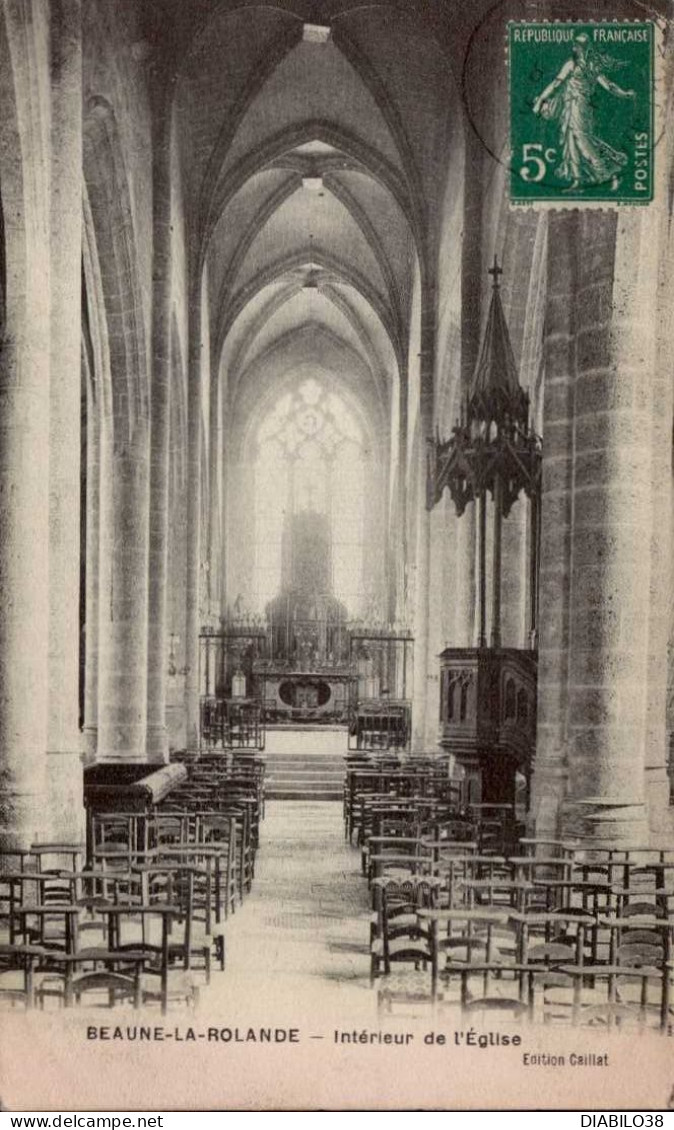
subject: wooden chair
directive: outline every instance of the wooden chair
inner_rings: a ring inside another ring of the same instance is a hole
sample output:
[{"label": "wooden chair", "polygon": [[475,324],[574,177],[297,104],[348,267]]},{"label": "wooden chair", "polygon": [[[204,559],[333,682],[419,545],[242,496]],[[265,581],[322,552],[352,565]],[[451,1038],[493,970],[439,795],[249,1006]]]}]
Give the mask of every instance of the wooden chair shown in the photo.
[{"label": "wooden chair", "polygon": [[[512,954],[505,956],[505,939],[496,932],[508,930],[508,914],[498,909],[436,908],[430,910],[421,909],[418,913],[418,917],[429,924],[431,957],[431,987],[433,998],[438,1000],[441,985],[445,986],[441,999],[448,1001],[447,989],[451,987],[451,982],[466,967],[472,967],[478,960],[500,966],[512,959]],[[509,947],[514,954],[514,943]]]},{"label": "wooden chair", "polygon": [[[246,892],[252,887],[253,871],[252,867],[249,814],[245,807],[206,811],[199,814],[196,832],[196,842],[210,846],[219,844],[229,852],[232,867],[236,875],[236,884],[239,902],[242,902]],[[231,907],[233,911],[236,902],[233,902]]]},{"label": "wooden chair", "polygon": [[44,952],[41,947],[11,943],[0,943],[0,1004],[21,1005],[28,1010],[35,1006],[35,989],[37,969],[44,956]]},{"label": "wooden chair", "polygon": [[[66,1008],[80,1003],[86,998],[90,1007],[92,1003],[112,1008],[121,1003],[131,1004],[136,1010],[142,1006],[142,975],[146,961],[146,954],[140,950],[120,952],[97,949],[70,954],[65,953],[49,956],[49,968],[52,975],[55,968],[62,967],[63,987],[63,1003]],[[46,990],[44,984],[39,991],[40,1000],[44,1002]]]},{"label": "wooden chair", "polygon": [[657,1027],[662,1031],[667,1030],[671,1017],[672,973],[672,924],[663,918],[643,915],[599,918],[598,926],[610,936],[608,962],[591,966],[574,975],[581,978],[581,1000],[587,984],[591,984],[596,993],[598,987],[604,988],[603,1000],[598,1004],[594,1000],[589,1004],[581,1002],[581,1023],[604,1027],[635,1025],[640,1028]]},{"label": "wooden chair", "polygon": [[[190,938],[190,920],[181,907],[163,902],[152,902],[148,904],[120,904],[98,907],[98,912],[108,919],[113,954],[122,962],[128,953],[134,961],[137,955],[142,955],[141,992],[142,1004],[159,1003],[162,1014],[166,1013],[170,1004],[194,1005],[198,998],[198,990],[189,968]],[[182,932],[179,940],[172,926],[177,922]],[[175,966],[175,957],[179,953],[181,967]]]},{"label": "wooden chair", "polygon": [[[82,902],[56,902],[47,898],[44,902],[32,904],[24,898],[15,908],[18,924],[13,932],[24,942],[14,947],[25,963],[26,991],[29,1008],[34,999],[42,1009],[48,999],[54,999],[64,1007],[69,1007],[85,993],[94,989],[103,990],[110,1006],[122,999],[129,1000],[137,1006],[140,1001],[139,989],[141,968],[144,960],[141,954],[111,952],[105,945],[107,931],[103,922],[88,919]],[[55,877],[42,872],[38,889],[44,894]],[[34,884],[35,877],[23,872],[22,878]],[[37,938],[39,945],[26,943],[25,938]],[[85,944],[93,935],[98,945]]]},{"label": "wooden chair", "polygon": [[534,884],[526,880],[519,880],[499,874],[493,874],[480,878],[466,877],[459,881],[458,888],[463,894],[466,907],[474,908],[510,908],[514,910],[521,910],[537,904],[540,893]]},{"label": "wooden chair", "polygon": [[521,988],[526,989],[530,1016],[546,1023],[557,1021],[576,1024],[579,1010],[579,980],[568,971],[572,968],[578,970],[584,967],[594,952],[593,942],[588,941],[596,924],[591,916],[578,913],[532,912],[513,915],[512,920],[518,928],[517,962],[529,967],[528,972],[521,975]]},{"label": "wooden chair", "polygon": [[[145,906],[153,906],[161,910],[165,904],[178,909],[171,922],[179,928],[170,932],[166,954],[169,966],[180,965],[186,972],[192,969],[195,958],[202,960],[207,983],[211,974],[211,951],[213,944],[211,924],[213,910],[212,857],[208,857],[203,865],[181,862],[160,863],[156,861],[133,868],[141,876]],[[152,944],[145,935],[143,941],[145,948],[150,948]],[[198,880],[204,880],[203,888],[198,887]]]},{"label": "wooden chair", "polygon": [[74,870],[81,866],[86,849],[86,845],[82,842],[60,841],[39,841],[31,844],[30,852],[36,863],[36,870],[57,873],[65,866]]},{"label": "wooden chair", "polygon": [[374,914],[371,930],[370,948],[371,960],[371,981],[375,980],[382,972],[386,975],[390,974],[392,963],[412,963],[415,968],[426,967],[431,958],[428,928],[419,922],[417,911],[422,908],[433,907],[437,901],[440,882],[432,877],[412,876],[408,878],[380,878],[373,881]]}]

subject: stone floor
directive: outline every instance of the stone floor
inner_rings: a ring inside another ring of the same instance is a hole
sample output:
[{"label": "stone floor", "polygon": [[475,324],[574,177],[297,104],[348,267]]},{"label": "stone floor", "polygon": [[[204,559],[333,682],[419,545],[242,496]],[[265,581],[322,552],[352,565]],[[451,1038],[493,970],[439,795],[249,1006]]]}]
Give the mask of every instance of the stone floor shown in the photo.
[{"label": "stone floor", "polygon": [[244,1010],[246,1017],[269,1015],[269,1023],[288,1007],[307,1018],[334,1012],[334,1017],[357,1014],[362,1023],[376,1016],[376,994],[369,982],[369,905],[366,884],[360,872],[360,852],[345,841],[341,802],[268,801],[257,859],[253,889],[227,923],[227,959],[225,975],[215,973],[211,985],[201,990],[200,1010],[218,1013]]}]

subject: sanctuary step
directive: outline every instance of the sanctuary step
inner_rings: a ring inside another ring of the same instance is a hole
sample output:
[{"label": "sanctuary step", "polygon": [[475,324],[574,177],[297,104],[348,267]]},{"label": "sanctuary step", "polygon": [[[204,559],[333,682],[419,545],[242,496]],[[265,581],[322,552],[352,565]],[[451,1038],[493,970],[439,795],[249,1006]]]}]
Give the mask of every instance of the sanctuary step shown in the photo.
[{"label": "sanctuary step", "polygon": [[266,757],[265,792],[266,797],[272,799],[325,801],[338,800],[342,798],[345,769],[343,755],[334,755],[323,753],[312,754],[302,753],[295,754],[267,753]]}]

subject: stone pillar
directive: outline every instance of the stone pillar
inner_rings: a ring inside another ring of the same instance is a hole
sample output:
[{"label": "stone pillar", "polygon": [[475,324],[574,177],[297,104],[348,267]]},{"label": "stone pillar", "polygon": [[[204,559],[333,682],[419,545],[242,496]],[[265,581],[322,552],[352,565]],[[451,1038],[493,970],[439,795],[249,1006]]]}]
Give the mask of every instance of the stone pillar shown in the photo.
[{"label": "stone pillar", "polygon": [[167,722],[169,749],[185,749],[185,612],[186,532],[186,484],[185,477],[186,437],[184,425],[184,402],[185,382],[180,357],[179,340],[174,326],[171,361],[171,424],[169,448],[169,522],[170,536],[168,541],[167,598],[169,603],[167,613],[167,629],[172,635],[173,652],[167,685]]},{"label": "stone pillar", "polygon": [[527,519],[531,504],[523,493],[514,503],[502,526],[501,608],[501,640],[504,647],[526,648],[529,644],[528,635],[528,608],[527,604],[529,564],[528,559],[528,526]]},{"label": "stone pillar", "polygon": [[567,778],[566,735],[568,688],[569,605],[573,464],[573,378],[575,366],[575,324],[576,250],[578,218],[573,212],[549,216],[548,243],[547,298],[544,341],[545,363],[541,524],[541,551],[539,581],[538,714],[536,757],[532,785],[532,808],[537,835],[553,837],[559,832],[560,809],[565,795]]},{"label": "stone pillar", "polygon": [[469,504],[461,517],[457,516],[453,501],[445,491],[448,518],[446,536],[452,539],[454,544],[454,566],[451,586],[448,589],[444,599],[450,598],[454,604],[452,620],[453,627],[452,634],[447,642],[449,646],[468,647],[477,646],[476,598],[476,535],[477,505],[473,503]]},{"label": "stone pillar", "polygon": [[445,645],[446,627],[444,617],[447,606],[447,596],[446,571],[448,544],[447,524],[444,506],[441,502],[429,513],[431,546],[429,581],[429,619],[428,642],[429,669],[427,676],[428,695],[426,736],[428,750],[438,749],[440,697],[439,654]]},{"label": "stone pillar", "polygon": [[[470,388],[480,349],[482,297],[484,282],[481,253],[483,236],[483,166],[484,150],[473,129],[466,123],[465,130],[465,179],[463,209],[463,235],[461,249],[461,349],[459,387],[454,397],[453,417],[458,418],[461,401]],[[451,645],[471,647],[477,644],[477,625],[476,621],[477,595],[476,577],[477,503],[470,503],[461,517],[457,516],[453,503],[449,503],[451,517],[447,536],[455,537],[456,611]]]},{"label": "stone pillar", "polygon": [[437,659],[429,656],[430,578],[431,558],[431,516],[426,504],[427,441],[433,438],[434,398],[435,317],[433,287],[427,282],[422,288],[420,370],[419,442],[418,463],[411,471],[418,476],[417,503],[418,516],[417,535],[415,601],[415,636],[413,749],[421,751],[435,745],[437,733],[437,679],[433,683],[433,673],[437,674]]},{"label": "stone pillar", "polygon": [[461,248],[461,388],[454,402],[454,416],[458,418],[461,396],[469,391],[479,354],[481,335],[482,295],[484,284],[484,273],[482,267],[483,215],[483,175],[484,150],[472,127],[466,123],[465,130],[465,187],[463,205],[463,228]]},{"label": "stone pillar", "polygon": [[80,561],[81,270],[82,209],[82,57],[80,0],[54,0],[50,3],[52,116],[51,121],[51,309],[50,326],[51,346],[49,484],[49,610],[48,633],[49,669],[49,709],[47,767],[50,797],[51,832],[56,838],[77,839],[83,834],[82,771],[78,722]]},{"label": "stone pillar", "polygon": [[[671,844],[674,827],[674,809],[669,805],[670,786],[668,768],[669,751],[666,720],[668,667],[667,659],[670,625],[668,613],[674,600],[670,597],[668,609],[667,596],[672,587],[672,563],[674,552],[672,501],[674,496],[671,462],[672,412],[672,369],[663,366],[653,375],[651,500],[652,510],[651,573],[649,592],[645,756],[645,794],[650,831],[658,843]],[[664,324],[669,315],[663,311],[660,316]]]},{"label": "stone pillar", "polygon": [[99,415],[100,407],[94,394],[93,375],[86,370],[87,388],[87,429],[86,522],[85,571],[86,582],[85,605],[85,655],[86,659],[85,678],[84,722],[83,734],[85,759],[89,762],[95,761],[98,738],[98,675],[99,599],[100,479],[100,428]]},{"label": "stone pillar", "polygon": [[200,276],[192,285],[189,310],[189,345],[187,415],[187,518],[185,659],[185,708],[187,749],[197,749],[199,740],[199,641],[200,619],[199,615],[201,492],[201,382],[202,350],[202,280]]},{"label": "stone pillar", "polygon": [[408,379],[402,380],[402,373],[399,385],[399,406],[397,446],[398,450],[397,476],[394,513],[391,525],[396,557],[395,584],[395,595],[396,605],[393,619],[409,619],[411,611],[409,597],[410,579],[410,559],[409,546],[410,538],[407,495],[408,489]]},{"label": "stone pillar", "polygon": [[[146,760],[147,700],[147,603],[149,502],[148,425],[139,421],[132,434],[119,449],[113,447],[109,424],[101,432],[101,510],[99,620],[99,651],[98,762],[138,763]],[[116,379],[114,363],[111,378]]]},{"label": "stone pillar", "polygon": [[648,229],[639,216],[620,217],[588,213],[580,216],[577,299],[576,378],[574,414],[574,495],[572,548],[568,729],[571,818],[591,841],[614,844],[647,842],[644,777],[648,664],[648,603],[651,575],[651,447],[654,333],[651,317],[644,317],[638,287],[642,236]]},{"label": "stone pillar", "polygon": [[49,166],[49,151],[43,146],[44,136],[35,119],[49,114],[29,80],[36,66],[48,65],[47,60],[33,58],[35,29],[30,25],[20,26],[10,5],[0,11],[0,176],[4,221],[6,300],[4,332],[0,352],[0,632],[0,846],[27,846],[42,833],[47,810],[46,779],[49,592],[49,441],[50,437],[49,354],[50,301],[49,204],[44,175]]},{"label": "stone pillar", "polygon": [[[428,724],[427,714],[428,700],[429,656],[428,658],[430,599],[429,595],[430,568],[431,516],[425,505],[425,482],[421,482],[418,492],[418,503],[415,592],[415,610],[414,629],[415,639],[414,662],[413,750],[421,752],[426,749]],[[415,465],[411,472],[422,477],[420,469]]]},{"label": "stone pillar", "polygon": [[244,480],[243,475],[244,467],[238,460],[233,451],[234,444],[229,442],[225,462],[225,488],[227,521],[226,530],[226,584],[225,609],[233,606],[242,590],[243,578],[246,574],[247,564],[244,560],[243,534],[245,524],[240,507]]},{"label": "stone pillar", "polygon": [[220,615],[224,616],[227,610],[228,598],[228,554],[227,550],[228,530],[228,484],[229,462],[227,458],[228,434],[228,384],[224,379],[224,373],[218,364],[220,386],[222,391],[220,401],[220,436],[221,484],[220,531],[219,584],[218,588]]},{"label": "stone pillar", "polygon": [[220,616],[222,609],[220,602],[221,538],[221,478],[222,454],[221,431],[221,400],[219,392],[220,366],[211,364],[210,368],[209,429],[208,464],[209,487],[208,528],[208,610],[210,616]]},{"label": "stone pillar", "polygon": [[170,111],[165,104],[163,87],[155,96],[155,129],[153,159],[153,294],[152,317],[152,363],[150,423],[150,513],[149,536],[147,694],[147,757],[150,762],[168,762],[168,742],[166,720],[168,653],[166,632],[168,511],[171,350],[171,275],[172,253],[171,220],[171,128]]},{"label": "stone pillar", "polygon": [[388,443],[381,437],[374,441],[374,451],[372,456],[363,460],[363,482],[364,492],[362,521],[363,545],[362,580],[364,594],[372,596],[378,608],[386,615],[386,603],[383,576],[385,567],[384,558],[386,544],[385,489],[384,483],[386,476],[382,469],[386,467],[388,452]]},{"label": "stone pillar", "polygon": [[[674,234],[668,209],[650,209],[641,222],[649,228],[642,236],[642,249],[648,254],[647,267],[653,288],[648,296],[641,293],[646,284],[643,268],[636,283],[641,312],[650,312],[655,353],[652,366],[651,494],[652,510],[651,575],[649,598],[648,676],[646,712],[645,791],[652,841],[666,847],[671,844],[674,831],[674,810],[669,801],[674,760],[668,767],[672,753],[671,713],[674,697],[668,687],[674,655],[674,587],[672,583],[672,559],[674,551],[674,469],[672,443],[674,420],[674,325],[671,315],[671,297],[674,280]],[[668,175],[674,159],[674,140],[670,135],[668,149],[658,155],[656,166],[656,194],[664,201],[668,190]],[[669,44],[670,110],[674,104],[671,81],[674,76],[674,54]]]}]

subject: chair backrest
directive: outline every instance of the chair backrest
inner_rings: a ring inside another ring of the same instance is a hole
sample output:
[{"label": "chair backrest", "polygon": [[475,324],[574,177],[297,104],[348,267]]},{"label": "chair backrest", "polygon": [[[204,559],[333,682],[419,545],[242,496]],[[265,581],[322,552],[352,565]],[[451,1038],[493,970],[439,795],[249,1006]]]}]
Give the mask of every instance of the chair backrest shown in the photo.
[{"label": "chair backrest", "polygon": [[527,950],[525,957],[526,963],[548,966],[564,963],[574,963],[576,959],[576,952],[573,946],[557,942],[534,942]]},{"label": "chair backrest", "polygon": [[[375,900],[377,908],[377,924],[375,934],[381,941],[386,969],[391,960],[416,962],[430,960],[431,955],[428,931],[419,926],[415,914],[416,910],[436,906],[438,892],[437,885],[420,877],[391,877],[380,880],[379,895]],[[395,954],[391,946],[395,941],[396,945]]]},{"label": "chair backrest", "polygon": [[622,919],[640,916],[652,916],[658,918],[666,918],[666,914],[662,904],[641,900],[625,902],[620,909],[620,918]]},{"label": "chair backrest", "polygon": [[438,885],[428,878],[423,876],[410,876],[408,877],[384,877],[381,883],[382,905],[385,913],[402,913],[402,908],[406,908],[408,912],[417,909],[436,906],[438,898]]}]

